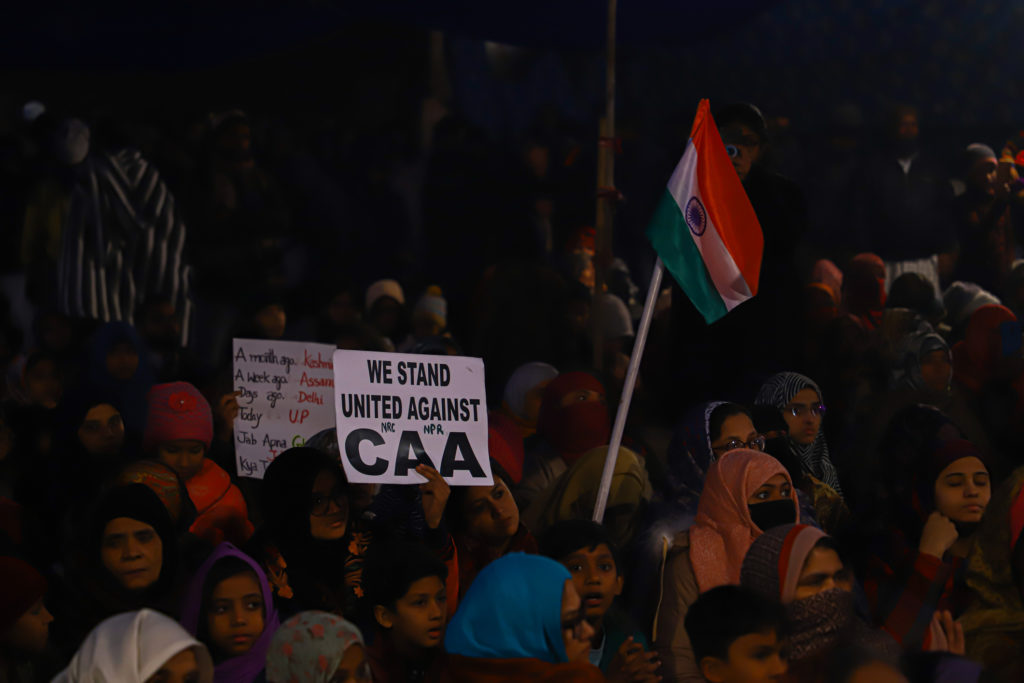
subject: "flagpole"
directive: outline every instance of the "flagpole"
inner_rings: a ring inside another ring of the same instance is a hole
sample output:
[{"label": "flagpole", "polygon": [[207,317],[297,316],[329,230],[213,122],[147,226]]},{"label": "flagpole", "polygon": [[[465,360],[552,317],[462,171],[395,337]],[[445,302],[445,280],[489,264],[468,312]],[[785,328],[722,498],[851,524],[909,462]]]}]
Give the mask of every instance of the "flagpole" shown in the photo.
[{"label": "flagpole", "polygon": [[656,302],[660,293],[663,270],[663,265],[659,255],[656,260],[638,330],[627,370],[611,435],[592,519],[599,524],[603,521],[618,454],[631,401]]}]

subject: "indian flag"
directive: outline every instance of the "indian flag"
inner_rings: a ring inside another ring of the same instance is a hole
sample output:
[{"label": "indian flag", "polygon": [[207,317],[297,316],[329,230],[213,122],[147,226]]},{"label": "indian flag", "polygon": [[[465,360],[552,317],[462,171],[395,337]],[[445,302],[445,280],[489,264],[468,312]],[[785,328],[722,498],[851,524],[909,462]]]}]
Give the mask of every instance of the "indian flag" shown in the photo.
[{"label": "indian flag", "polygon": [[710,325],[757,293],[763,246],[763,237],[760,225],[740,180],[732,164],[710,112],[709,101],[705,99],[700,102],[686,149],[670,179],[647,231],[647,235],[663,263]]}]

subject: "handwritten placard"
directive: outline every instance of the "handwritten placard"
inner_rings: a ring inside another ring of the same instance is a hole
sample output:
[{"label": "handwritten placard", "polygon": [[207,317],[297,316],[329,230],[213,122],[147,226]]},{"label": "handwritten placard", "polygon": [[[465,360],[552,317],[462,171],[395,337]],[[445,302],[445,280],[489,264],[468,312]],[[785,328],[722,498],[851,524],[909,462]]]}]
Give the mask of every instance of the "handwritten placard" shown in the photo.
[{"label": "handwritten placard", "polygon": [[332,355],[336,347],[329,345],[269,340],[233,339],[233,381],[240,409],[234,424],[236,465],[239,476],[260,478],[271,461],[284,450],[304,444],[306,439],[334,425],[334,380]]},{"label": "handwritten placard", "polygon": [[433,466],[450,485],[480,486],[492,483],[488,449],[487,411],[483,362],[480,358],[385,353],[339,350],[334,352],[335,406],[339,452],[349,481],[359,483],[422,483],[425,479],[414,471],[420,463]]}]

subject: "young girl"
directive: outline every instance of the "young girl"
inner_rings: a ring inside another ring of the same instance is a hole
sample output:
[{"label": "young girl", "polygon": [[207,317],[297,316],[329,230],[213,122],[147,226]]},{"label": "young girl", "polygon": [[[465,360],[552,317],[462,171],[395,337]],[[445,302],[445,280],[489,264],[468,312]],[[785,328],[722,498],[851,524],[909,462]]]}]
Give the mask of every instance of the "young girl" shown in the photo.
[{"label": "young girl", "polygon": [[213,666],[207,649],[172,619],[149,608],[117,615],[105,620],[89,633],[65,670],[54,679],[54,683],[94,683],[98,681],[133,683],[179,682],[184,683],[213,683]]},{"label": "young girl", "polygon": [[677,534],[668,552],[663,569],[662,598],[657,614],[654,642],[664,667],[664,675],[674,680],[701,681],[701,674],[683,623],[689,607],[701,593],[720,585],[738,583],[743,558],[755,539],[772,527],[797,521],[799,510],[795,492],[785,468],[771,456],[757,451],[741,449],[725,453],[709,468],[693,528]]},{"label": "young girl", "polygon": [[789,428],[789,438],[805,472],[824,483],[841,495],[842,491],[837,472],[829,456],[829,452],[822,426],[822,421],[825,411],[822,394],[816,383],[806,376],[793,372],[782,372],[771,377],[760,389],[755,399],[755,404],[761,406],[772,406],[781,412]]},{"label": "young girl", "polygon": [[465,597],[448,628],[444,643],[449,658],[444,680],[452,683],[533,680],[566,682],[605,681],[603,674],[588,661],[594,630],[587,621],[582,602],[568,570],[553,559],[514,552],[492,563],[482,571]]},{"label": "young girl", "polygon": [[214,679],[217,683],[250,683],[256,680],[264,670],[270,642],[279,624],[269,585],[261,567],[252,559],[227,542],[218,547],[196,573],[184,598],[181,624],[208,647],[216,663]]},{"label": "young girl", "polygon": [[198,514],[189,531],[213,545],[226,540],[242,545],[251,536],[253,528],[248,519],[247,506],[238,487],[233,484],[228,473],[206,456],[213,438],[213,416],[208,402],[194,386],[183,381],[153,386],[148,395],[148,415],[143,440],[144,452],[176,470],[185,482],[191,499]]},{"label": "young girl", "polygon": [[358,628],[342,618],[326,612],[308,611],[299,613],[284,623],[275,634],[271,642],[266,667],[268,683],[290,683],[297,680],[306,683],[369,683],[373,681],[362,636]]}]

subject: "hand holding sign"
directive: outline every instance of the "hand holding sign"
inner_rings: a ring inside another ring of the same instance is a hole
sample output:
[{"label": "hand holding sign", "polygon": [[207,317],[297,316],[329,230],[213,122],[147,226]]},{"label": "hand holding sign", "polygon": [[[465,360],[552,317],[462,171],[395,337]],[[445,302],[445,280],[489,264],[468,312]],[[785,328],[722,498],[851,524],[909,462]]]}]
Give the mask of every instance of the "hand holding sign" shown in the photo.
[{"label": "hand holding sign", "polygon": [[348,480],[354,483],[424,484],[425,475],[419,472],[419,465],[428,465],[449,485],[488,485],[492,482],[487,447],[487,418],[483,361],[477,358],[399,354],[339,350],[334,352],[335,405],[339,448]]},{"label": "hand holding sign", "polygon": [[450,495],[450,487],[441,476],[433,467],[421,464],[416,467],[416,472],[425,477],[428,481],[420,486],[424,516],[428,527],[435,530],[440,524],[447,501]]}]

